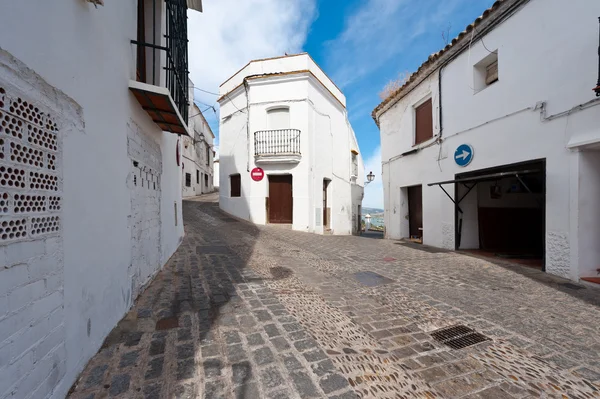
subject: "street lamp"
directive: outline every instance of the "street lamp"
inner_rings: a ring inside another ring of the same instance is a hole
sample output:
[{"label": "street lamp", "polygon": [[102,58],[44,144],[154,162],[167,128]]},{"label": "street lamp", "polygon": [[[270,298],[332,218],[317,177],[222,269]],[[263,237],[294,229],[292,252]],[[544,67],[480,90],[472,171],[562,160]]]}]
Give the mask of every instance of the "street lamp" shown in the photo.
[{"label": "street lamp", "polygon": [[363,183],[366,185],[367,185],[373,181],[375,177],[375,176],[372,171],[367,175],[367,182]]}]

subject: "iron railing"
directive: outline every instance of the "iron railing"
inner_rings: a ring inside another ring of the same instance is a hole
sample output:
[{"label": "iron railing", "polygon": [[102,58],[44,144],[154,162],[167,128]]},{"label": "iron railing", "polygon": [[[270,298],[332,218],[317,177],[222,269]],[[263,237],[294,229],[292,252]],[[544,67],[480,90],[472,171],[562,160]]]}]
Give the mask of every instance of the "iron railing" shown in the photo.
[{"label": "iron railing", "polygon": [[282,129],[278,130],[273,130],[257,131],[254,135],[255,155],[259,156],[264,155],[274,155],[289,154],[300,155],[300,130],[296,129]]},{"label": "iron railing", "polygon": [[[187,123],[189,102],[188,93],[188,49],[187,26],[187,0],[152,0],[152,9],[148,10],[144,8],[145,1],[139,0],[138,11],[138,38],[130,42],[138,46],[137,55],[137,80],[146,83],[161,87],[161,69],[165,70],[164,86],[168,89],[183,120]],[[160,10],[162,1],[166,2],[165,46],[158,44],[161,32],[160,18],[157,19],[157,2]],[[146,14],[149,10],[152,14],[151,23],[151,38],[146,37],[148,32],[145,28],[145,23],[150,16]],[[165,53],[165,58],[164,66],[159,65],[157,56],[160,51]],[[150,67],[145,66],[147,61],[152,63]]]}]

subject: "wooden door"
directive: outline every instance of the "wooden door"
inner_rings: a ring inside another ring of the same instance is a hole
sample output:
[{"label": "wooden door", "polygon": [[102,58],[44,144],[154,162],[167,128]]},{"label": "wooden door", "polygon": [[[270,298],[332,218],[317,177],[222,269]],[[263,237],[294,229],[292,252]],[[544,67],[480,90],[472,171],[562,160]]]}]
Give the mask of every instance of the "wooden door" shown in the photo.
[{"label": "wooden door", "polygon": [[409,218],[409,233],[411,238],[414,237],[422,238],[422,186],[414,186],[412,187],[408,187],[408,196]]},{"label": "wooden door", "polygon": [[292,175],[268,175],[269,183],[269,222],[274,223],[289,224],[293,222],[293,202],[292,179]]}]

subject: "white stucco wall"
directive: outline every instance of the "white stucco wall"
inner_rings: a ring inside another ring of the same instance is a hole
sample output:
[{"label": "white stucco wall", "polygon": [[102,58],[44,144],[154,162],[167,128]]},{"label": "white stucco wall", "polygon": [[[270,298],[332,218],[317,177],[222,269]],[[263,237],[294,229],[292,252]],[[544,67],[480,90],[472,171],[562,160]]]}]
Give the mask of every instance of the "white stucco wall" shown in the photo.
[{"label": "white stucco wall", "polygon": [[220,178],[220,163],[219,159],[216,159],[213,164],[213,185],[216,190],[218,190],[220,186],[219,180]]},{"label": "white stucco wall", "polygon": [[[567,150],[567,143],[582,138],[600,140],[600,114],[597,107],[546,120],[535,107],[537,102],[547,103],[546,117],[566,111],[595,98],[592,89],[597,78],[598,16],[600,4],[592,0],[566,4],[559,0],[532,0],[509,19],[484,36],[485,47],[492,51],[498,50],[499,81],[479,92],[474,92],[473,66],[489,53],[480,41],[473,41],[470,52],[465,51],[444,68],[442,74],[443,127],[441,144],[436,144],[410,155],[398,157],[412,148],[414,133],[414,106],[431,94],[433,101],[434,134],[439,134],[437,71],[380,117],[384,180],[386,229],[388,238],[407,237],[408,231],[406,198],[400,187],[423,184],[423,238],[425,244],[454,249],[454,205],[437,186],[428,187],[427,183],[454,179],[455,174],[530,160],[545,159],[547,180],[546,217],[546,267],[548,272],[577,280],[579,266],[571,261],[574,249],[584,250],[577,242],[579,233],[572,220],[573,212],[572,187],[579,174],[572,169],[580,164],[577,149]],[[454,150],[463,142],[474,147],[474,160],[465,168],[458,167],[453,160]],[[476,237],[463,237],[462,247],[471,247]],[[587,189],[595,192],[597,183],[591,180]],[[446,190],[454,197],[454,185],[445,185]],[[465,201],[467,208],[472,194]],[[572,27],[564,31],[565,23]]]},{"label": "white stucco wall", "polygon": [[[16,309],[0,307],[0,397],[9,392],[16,392],[16,397],[27,397],[28,393],[40,397],[63,398],[88,359],[97,351],[106,336],[132,304],[136,293],[176,250],[183,235],[181,212],[181,180],[175,157],[177,137],[160,131],[128,90],[128,80],[135,78],[135,47],[129,42],[136,37],[136,1],[105,2],[105,6],[96,8],[86,1],[69,1],[54,3],[26,0],[3,3],[0,17],[0,47],[37,73],[47,86],[60,90],[63,100],[81,110],[81,123],[63,122],[59,135],[62,145],[62,171],[63,203],[60,236],[61,244],[52,239],[41,246],[34,241],[0,247],[0,304],[16,292],[28,307]],[[158,231],[143,233],[161,237],[155,261],[133,276],[129,275],[135,254],[134,245],[146,242],[134,242],[132,218],[138,210],[132,198],[132,159],[128,153],[128,128],[136,124],[147,144],[160,149],[160,187]],[[45,320],[40,335],[33,335],[23,324],[35,319]],[[38,293],[35,276],[46,278],[54,293]],[[29,90],[26,95],[43,104],[45,96]],[[43,361],[33,362],[43,349],[48,354]],[[48,263],[44,254],[56,254],[62,251]],[[21,77],[28,79],[32,76],[22,70]]]},{"label": "white stucco wall", "polygon": [[[358,150],[356,138],[347,119],[346,112],[338,97],[334,97],[312,74],[302,72],[248,81],[248,100],[243,86],[221,100],[220,150],[220,205],[225,211],[258,224],[266,224],[266,200],[268,193],[268,175],[291,174],[293,181],[293,229],[303,231],[322,233],[323,179],[331,180],[328,190],[328,206],[331,210],[330,228],[333,234],[352,234],[358,208],[361,202],[364,173],[361,156],[359,155],[359,175],[353,191],[350,178],[351,166],[351,149]],[[290,128],[301,130],[300,149],[302,156],[298,163],[256,163],[254,156],[254,132],[267,129],[267,110],[279,106],[289,107]],[[282,59],[287,72],[319,69],[306,54],[305,56]],[[230,174],[241,173],[241,198],[230,197]],[[253,182],[249,172],[256,166],[263,168],[266,176],[261,182]],[[306,68],[306,60],[311,62],[310,68]],[[221,86],[222,95],[228,89]]]},{"label": "white stucco wall", "polygon": [[[209,126],[197,105],[193,104],[190,108],[189,119],[188,125],[190,132],[193,132],[194,138],[183,136],[181,140],[182,144],[182,171],[181,169],[182,193],[183,197],[191,197],[214,191],[214,157],[213,148],[214,136]],[[186,187],[186,173],[190,173],[191,177],[191,183],[190,187]],[[204,140],[199,139],[202,133],[204,136]],[[192,97],[194,90],[190,90]],[[208,181],[205,180],[205,176],[208,176]],[[207,147],[209,150],[207,159]]]}]

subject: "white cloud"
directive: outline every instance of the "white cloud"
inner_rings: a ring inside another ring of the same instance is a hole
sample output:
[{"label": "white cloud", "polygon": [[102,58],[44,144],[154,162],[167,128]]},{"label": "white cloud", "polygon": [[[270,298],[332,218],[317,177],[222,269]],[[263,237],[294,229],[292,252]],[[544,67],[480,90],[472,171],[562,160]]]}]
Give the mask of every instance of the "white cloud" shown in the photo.
[{"label": "white cloud", "polygon": [[[219,85],[241,68],[249,61],[253,59],[284,55],[285,52],[290,53],[300,52],[305,41],[309,27],[315,17],[315,0],[205,0],[203,4],[204,12],[200,13],[192,11],[188,12],[189,62],[190,76],[196,87],[217,93]],[[195,91],[195,99],[211,106],[216,101],[217,96]]]},{"label": "white cloud", "polygon": [[383,188],[381,172],[382,171],[381,160],[381,148],[378,146],[369,157],[363,160],[365,169],[365,175],[372,171],[375,176],[374,181],[366,186],[364,192],[365,193],[362,204],[363,207],[376,208],[383,209]]}]

